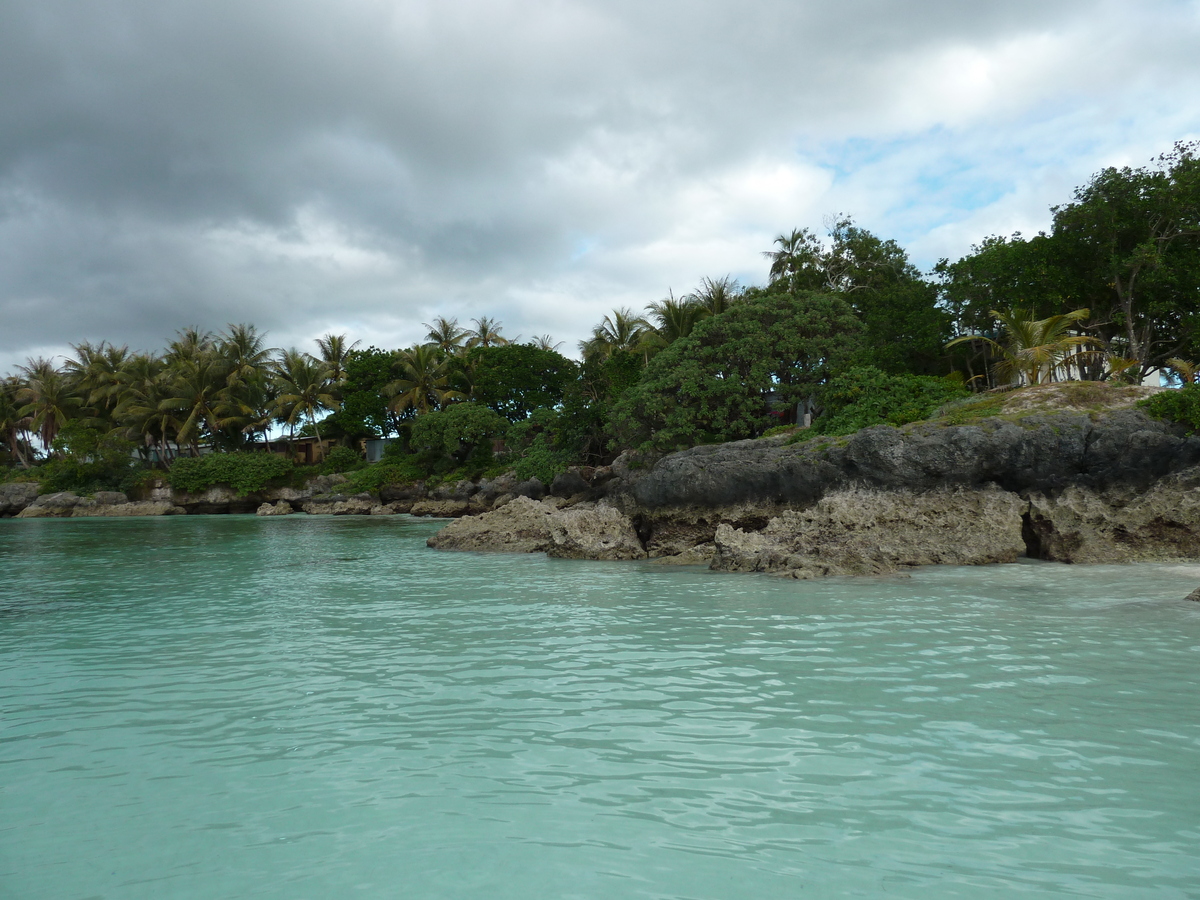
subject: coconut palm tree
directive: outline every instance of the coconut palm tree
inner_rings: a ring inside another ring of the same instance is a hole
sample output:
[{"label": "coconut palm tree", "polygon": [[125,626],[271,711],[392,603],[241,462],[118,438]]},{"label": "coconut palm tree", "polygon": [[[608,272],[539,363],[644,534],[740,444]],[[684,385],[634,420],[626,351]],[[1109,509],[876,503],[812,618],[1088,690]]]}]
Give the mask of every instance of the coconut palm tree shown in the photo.
[{"label": "coconut palm tree", "polygon": [[45,358],[29,359],[28,365],[18,367],[23,376],[21,386],[17,392],[17,400],[24,404],[19,411],[20,415],[30,417],[30,430],[36,432],[45,450],[49,452],[52,444],[59,431],[66,422],[73,418],[82,405],[82,399],[73,391],[69,380]]},{"label": "coconut palm tree", "polygon": [[31,462],[28,434],[29,419],[21,413],[22,404],[16,399],[20,384],[18,380],[10,377],[0,382],[0,441],[8,450],[11,456],[24,468],[30,468]]},{"label": "coconut palm tree", "polygon": [[1197,383],[1200,378],[1200,365],[1188,360],[1184,360],[1180,358],[1168,358],[1165,363],[1180,380],[1184,384],[1190,384]]},{"label": "coconut palm tree", "polygon": [[345,368],[352,352],[362,342],[356,341],[348,344],[346,334],[337,335],[330,333],[316,340],[319,350],[319,357],[329,370],[329,376],[334,385],[340,385],[344,382],[346,375]]},{"label": "coconut palm tree", "polygon": [[180,421],[177,433],[177,442],[191,444],[193,455],[198,455],[200,437],[205,432],[214,440],[219,434],[223,424],[223,413],[227,403],[226,393],[228,368],[226,361],[210,350],[191,357],[176,360],[169,368],[171,376],[166,392],[167,396],[160,404],[163,411],[174,413]]},{"label": "coconut palm tree", "polygon": [[421,415],[455,400],[464,399],[464,394],[451,386],[451,374],[447,360],[435,344],[423,344],[397,353],[395,365],[400,377],[384,386],[383,393],[389,400],[389,409],[394,412],[412,409]]},{"label": "coconut palm tree", "polygon": [[1036,320],[1031,313],[1018,307],[1005,312],[990,310],[991,315],[1000,323],[1004,333],[1003,344],[985,335],[966,335],[950,341],[947,347],[973,341],[981,341],[997,354],[998,358],[995,368],[998,377],[1006,383],[1023,382],[1032,385],[1054,381],[1074,364],[1103,352],[1099,349],[1089,350],[1079,349],[1089,345],[1102,346],[1102,342],[1091,336],[1072,334],[1071,330],[1089,317],[1091,311],[1085,308]]},{"label": "coconut palm tree", "polygon": [[563,342],[555,342],[550,334],[546,334],[537,336],[530,340],[529,344],[537,349],[555,352],[562,346]]},{"label": "coconut palm tree", "polygon": [[591,338],[579,344],[585,358],[596,356],[608,359],[617,350],[636,351],[641,349],[642,340],[650,326],[644,319],[636,315],[628,308],[614,309],[611,316],[606,315],[600,324],[594,327]]},{"label": "coconut palm tree", "polygon": [[685,299],[703,310],[703,315],[719,315],[742,300],[742,289],[738,282],[730,276],[727,275],[719,279],[703,278],[700,287]]},{"label": "coconut palm tree", "polygon": [[172,444],[182,423],[165,402],[171,399],[170,387],[173,376],[162,359],[147,354],[137,354],[129,360],[120,373],[121,386],[120,401],[114,411],[114,417],[129,439],[134,441],[144,448],[155,450],[164,469],[169,467],[174,455]]},{"label": "coconut palm tree", "polygon": [[75,356],[66,358],[64,370],[74,389],[86,406],[90,418],[106,425],[111,424],[112,413],[118,403],[122,385],[120,375],[122,368],[131,357],[127,346],[117,347],[103,340],[98,346],[85,342],[72,346]]},{"label": "coconut palm tree", "polygon": [[709,314],[706,308],[690,298],[676,298],[671,294],[666,298],[648,305],[649,316],[655,323],[647,331],[647,337],[652,338],[657,346],[664,347],[678,339],[689,335],[698,321]]},{"label": "coconut palm tree", "polygon": [[501,335],[502,327],[498,320],[486,316],[471,320],[477,325],[474,329],[468,329],[466,333],[467,337],[466,344],[467,348],[501,346],[509,344],[509,340]]},{"label": "coconut palm tree", "polygon": [[433,323],[423,323],[428,330],[426,337],[427,341],[437,346],[441,352],[447,356],[456,356],[462,353],[464,349],[464,343],[471,333],[459,325],[457,318],[448,319],[443,316],[435,319]]},{"label": "coconut palm tree", "polygon": [[300,418],[306,416],[313,428],[317,441],[321,441],[317,417],[318,413],[335,409],[338,401],[332,392],[328,366],[311,355],[293,348],[283,352],[274,365],[274,378],[278,391],[275,401],[275,412],[284,423],[293,427]]}]

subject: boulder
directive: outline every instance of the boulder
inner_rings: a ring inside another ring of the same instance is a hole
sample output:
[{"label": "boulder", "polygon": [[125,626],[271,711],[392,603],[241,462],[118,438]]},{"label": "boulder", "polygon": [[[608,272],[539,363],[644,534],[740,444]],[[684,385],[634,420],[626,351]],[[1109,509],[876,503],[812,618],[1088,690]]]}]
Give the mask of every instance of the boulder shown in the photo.
[{"label": "boulder", "polygon": [[304,512],[313,515],[369,515],[375,503],[371,495],[366,493],[349,497],[338,494],[314,497],[302,502],[301,507]]},{"label": "boulder", "polygon": [[0,484],[0,517],[10,517],[16,515],[34,502],[38,495],[38,484],[33,482],[15,482],[13,483]]},{"label": "boulder", "polygon": [[127,495],[121,492],[113,491],[97,491],[92,498],[97,505],[110,505],[125,504],[129,502]]},{"label": "boulder", "polygon": [[413,503],[409,510],[410,514],[415,516],[452,518],[467,515],[472,505],[465,499],[458,500],[422,500]]},{"label": "boulder", "polygon": [[647,556],[629,518],[611,506],[583,504],[556,512],[551,519],[550,544],[546,551],[553,557],[600,560],[619,560],[642,559]]},{"label": "boulder", "polygon": [[280,516],[293,514],[294,510],[291,504],[285,500],[279,499],[275,503],[265,502],[256,510],[256,515],[261,516]]},{"label": "boulder", "polygon": [[501,507],[479,515],[459,518],[428,539],[427,546],[443,550],[487,551],[532,553],[548,550],[552,543],[551,533],[552,521],[560,513],[552,506],[519,495]]},{"label": "boulder", "polygon": [[867,575],[891,573],[907,567],[934,564],[971,565],[1013,561],[1026,550],[1022,534],[1023,514],[1029,505],[1017,495],[1000,489],[971,490],[959,489],[922,492],[854,489],[832,493],[805,510],[789,510],[771,519],[762,531],[747,532],[722,523],[715,533],[716,552],[711,567],[716,570],[770,572],[800,578],[833,575]]},{"label": "boulder", "polygon": [[710,565],[716,554],[716,544],[711,542],[691,547],[675,555],[658,557],[652,560],[653,564],[666,565]]},{"label": "boulder", "polygon": [[146,500],[111,504],[79,504],[72,511],[72,517],[130,517],[176,515],[186,514],[186,510],[167,501]]},{"label": "boulder", "polygon": [[71,517],[74,509],[80,502],[82,498],[73,492],[57,492],[38,497],[15,516],[21,518]]}]

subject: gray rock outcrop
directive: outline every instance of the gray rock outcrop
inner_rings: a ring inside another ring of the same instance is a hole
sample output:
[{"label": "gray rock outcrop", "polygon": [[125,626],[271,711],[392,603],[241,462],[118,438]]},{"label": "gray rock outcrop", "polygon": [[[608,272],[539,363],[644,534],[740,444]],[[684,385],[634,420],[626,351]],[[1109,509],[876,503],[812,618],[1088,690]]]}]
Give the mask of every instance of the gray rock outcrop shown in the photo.
[{"label": "gray rock outcrop", "polygon": [[256,511],[256,515],[264,517],[271,516],[282,516],[294,514],[294,509],[288,501],[280,499],[274,503],[264,502]]},{"label": "gray rock outcrop", "polygon": [[550,520],[550,544],[546,551],[553,557],[602,560],[621,560],[642,559],[648,556],[628,518],[611,506],[586,504],[564,509],[556,509]]},{"label": "gray rock outcrop", "polygon": [[38,484],[31,482],[15,482],[11,483],[0,484],[0,517],[11,517],[16,515],[34,502],[38,495]]}]

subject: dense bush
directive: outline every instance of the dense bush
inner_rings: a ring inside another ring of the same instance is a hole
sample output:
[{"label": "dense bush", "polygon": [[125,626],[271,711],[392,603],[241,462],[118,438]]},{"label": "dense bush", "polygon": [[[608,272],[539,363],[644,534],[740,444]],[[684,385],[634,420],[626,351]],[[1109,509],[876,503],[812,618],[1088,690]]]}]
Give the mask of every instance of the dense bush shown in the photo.
[{"label": "dense bush", "polygon": [[873,425],[883,424],[900,425],[929,418],[940,406],[968,394],[961,382],[943,378],[913,375],[890,375],[874,367],[854,367],[832,378],[820,393],[823,411],[812,427],[817,433],[829,435],[845,435]]},{"label": "dense bush", "polygon": [[35,469],[43,493],[66,491],[86,494],[101,490],[124,490],[139,468],[132,455],[134,446],[130,441],[88,427],[79,420],[66,423],[51,445],[56,456]]},{"label": "dense bush", "polygon": [[470,402],[453,404],[442,410],[425,414],[414,420],[410,441],[411,448],[419,453],[431,454],[435,458],[441,456],[464,460],[480,449],[484,449],[490,457],[491,441],[505,437],[510,423],[500,415],[482,404]]},{"label": "dense bush", "polygon": [[1139,406],[1145,409],[1148,414],[1156,418],[1163,419],[1187,426],[1190,431],[1200,431],[1200,384],[1187,384],[1178,389],[1163,391],[1139,402]]},{"label": "dense bush", "polygon": [[689,336],[676,340],[651,360],[641,380],[613,406],[610,430],[616,446],[672,450],[700,443],[726,441],[755,436],[769,426],[768,395],[786,406],[811,397],[831,373],[850,363],[860,350],[860,325],[852,308],[840,297],[805,292],[747,294],[748,300],[699,323]]},{"label": "dense bush", "polygon": [[281,482],[289,477],[294,467],[292,461],[284,457],[268,453],[216,453],[199,457],[183,457],[176,460],[171,467],[169,478],[172,488],[194,493],[216,485],[224,484],[229,486],[240,496],[263,489],[274,482]]},{"label": "dense bush", "polygon": [[321,474],[327,474],[344,473],[361,468],[366,465],[365,461],[357,450],[347,446],[335,446],[329,450],[320,466]]}]

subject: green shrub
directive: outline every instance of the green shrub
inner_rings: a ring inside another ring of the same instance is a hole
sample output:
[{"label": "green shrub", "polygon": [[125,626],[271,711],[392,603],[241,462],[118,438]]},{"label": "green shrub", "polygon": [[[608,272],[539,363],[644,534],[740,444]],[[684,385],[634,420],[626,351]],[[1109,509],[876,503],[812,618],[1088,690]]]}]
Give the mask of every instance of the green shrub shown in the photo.
[{"label": "green shrub", "polygon": [[57,456],[37,468],[42,493],[65,491],[87,494],[102,490],[120,490],[127,479],[137,471],[137,465],[132,456],[134,446],[132,442],[87,426],[83,422],[76,420],[66,424],[55,439],[52,446]]},{"label": "green shrub", "polygon": [[1187,384],[1177,389],[1166,390],[1144,400],[1138,402],[1138,406],[1146,410],[1148,415],[1183,425],[1193,432],[1200,431],[1200,384]]},{"label": "green shrub", "polygon": [[464,460],[480,448],[485,448],[490,456],[491,441],[506,436],[510,423],[502,416],[482,404],[470,402],[451,404],[445,409],[420,415],[413,423],[410,444],[414,450]]},{"label": "green shrub", "polygon": [[231,453],[216,453],[199,457],[183,457],[176,460],[171,467],[169,478],[172,488],[193,493],[201,492],[212,486],[223,484],[228,485],[240,496],[263,489],[271,484],[286,481],[295,469],[292,461],[284,457],[268,453],[235,452]]},{"label": "green shrub", "polygon": [[963,384],[945,378],[911,375],[889,375],[878,369],[867,366],[850,369],[831,379],[821,392],[823,411],[813,427],[817,433],[829,435],[846,435],[877,424],[902,425],[929,418],[938,408],[950,401],[967,395]]},{"label": "green shrub", "polygon": [[320,466],[321,474],[330,474],[350,472],[364,467],[367,463],[356,450],[347,446],[334,446],[326,455]]},{"label": "green shrub", "polygon": [[427,477],[427,472],[413,456],[400,456],[385,459],[360,469],[349,474],[347,488],[350,492],[378,492],[383,485],[400,484],[408,484],[423,480]]}]

